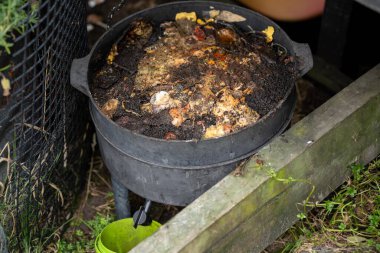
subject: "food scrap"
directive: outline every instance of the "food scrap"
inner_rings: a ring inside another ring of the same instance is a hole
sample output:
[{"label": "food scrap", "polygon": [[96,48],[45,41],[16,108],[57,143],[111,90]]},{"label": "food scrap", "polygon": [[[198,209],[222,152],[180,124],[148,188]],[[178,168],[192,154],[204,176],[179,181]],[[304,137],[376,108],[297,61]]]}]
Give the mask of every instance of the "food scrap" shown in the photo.
[{"label": "food scrap", "polygon": [[274,27],[272,26],[268,26],[267,28],[262,31],[266,36],[266,42],[269,43],[273,41]]},{"label": "food scrap", "polygon": [[108,118],[112,118],[112,117],[115,113],[118,107],[119,103],[120,102],[116,99],[110,99],[102,106],[101,110]]},{"label": "food scrap", "polygon": [[217,20],[219,20],[232,23],[237,22],[242,22],[246,20],[243,16],[236,14],[232,12],[223,10],[218,15],[214,17]]},{"label": "food scrap", "polygon": [[112,64],[115,58],[118,53],[117,52],[117,46],[115,43],[112,47],[110,52],[107,57],[107,62],[108,64]]},{"label": "food scrap", "polygon": [[[107,57],[107,64],[99,68],[95,76],[92,91],[95,99],[104,114],[121,126],[148,136],[169,140],[207,139],[218,138],[238,131],[256,122],[268,112],[285,94],[287,85],[293,81],[292,76],[294,64],[287,55],[278,55],[270,43],[273,39],[274,29],[271,25],[259,33],[243,33],[238,27],[224,24],[246,21],[244,17],[228,11],[210,10],[205,17],[197,17],[196,12],[180,12],[175,15],[175,21],[162,22],[159,28],[143,20],[136,20],[118,42],[113,45]],[[287,77],[283,84],[278,81]],[[123,110],[117,110],[120,103]]]},{"label": "food scrap", "polygon": [[168,92],[164,91],[159,91],[152,96],[150,100],[150,104],[152,105],[152,109],[153,113],[157,113],[163,110],[170,108],[172,108],[179,104],[179,102],[171,98]]},{"label": "food scrap", "polygon": [[192,21],[192,22],[196,22],[197,18],[196,13],[194,12],[179,12],[181,13],[177,13],[175,19],[177,21],[182,19],[186,19]]}]

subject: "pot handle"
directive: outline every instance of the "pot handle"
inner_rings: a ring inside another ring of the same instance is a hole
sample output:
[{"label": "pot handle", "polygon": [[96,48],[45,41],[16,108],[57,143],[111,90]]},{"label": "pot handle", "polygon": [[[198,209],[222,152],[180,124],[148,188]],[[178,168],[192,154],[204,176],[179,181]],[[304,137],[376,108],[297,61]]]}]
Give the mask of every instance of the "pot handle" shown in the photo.
[{"label": "pot handle", "polygon": [[89,88],[87,75],[88,71],[88,67],[90,58],[90,55],[88,55],[82,58],[74,59],[71,66],[70,75],[70,82],[72,86],[90,98],[91,94]]},{"label": "pot handle", "polygon": [[298,59],[298,65],[299,75],[302,76],[306,74],[313,66],[313,58],[311,50],[308,44],[304,43],[298,43],[293,41],[292,43],[293,45],[293,49]]}]

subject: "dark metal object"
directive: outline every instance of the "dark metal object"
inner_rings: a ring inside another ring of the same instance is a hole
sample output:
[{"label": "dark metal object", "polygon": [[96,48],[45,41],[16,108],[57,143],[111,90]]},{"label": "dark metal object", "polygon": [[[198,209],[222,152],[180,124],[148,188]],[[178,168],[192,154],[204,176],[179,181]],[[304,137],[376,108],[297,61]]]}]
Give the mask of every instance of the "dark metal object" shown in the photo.
[{"label": "dark metal object", "polygon": [[150,200],[146,200],[144,206],[140,206],[140,207],[138,211],[134,213],[133,217],[134,223],[134,228],[137,228],[138,225],[148,226],[149,225],[152,223],[152,220],[149,215],[149,211],[151,206],[151,202]]},{"label": "dark metal object", "polygon": [[113,176],[111,179],[112,183],[112,187],[114,195],[115,203],[116,215],[117,219],[122,219],[127,218],[131,216],[131,212],[129,200],[128,196],[129,196],[128,190],[116,179]]},{"label": "dark metal object", "polygon": [[282,101],[269,113],[262,118],[258,122],[239,131],[220,138],[199,141],[191,140],[184,141],[174,140],[170,141],[143,136],[121,127],[103,115],[90,94],[88,80],[92,80],[95,68],[99,62],[105,59],[110,47],[114,43],[133,20],[144,18],[156,25],[168,20],[172,20],[177,12],[190,11],[196,11],[198,15],[212,6],[216,9],[231,11],[247,18],[247,20],[236,24],[244,31],[249,31],[248,24],[259,30],[265,29],[269,25],[275,26],[275,41],[285,47],[289,54],[297,56],[299,60],[298,68],[301,75],[305,74],[312,66],[313,62],[310,49],[307,44],[299,44],[294,42],[272,21],[250,10],[233,5],[214,2],[195,2],[187,1],[163,5],[137,13],[119,22],[100,38],[89,55],[84,58],[74,60],[72,65],[71,82],[74,87],[90,97],[90,113],[95,124],[101,153],[105,162],[113,177],[118,179],[125,187],[152,201],[175,205],[187,205],[233,170],[238,163],[253,154],[275,136],[282,132],[289,122],[294,109],[296,97],[294,84],[290,87]]}]

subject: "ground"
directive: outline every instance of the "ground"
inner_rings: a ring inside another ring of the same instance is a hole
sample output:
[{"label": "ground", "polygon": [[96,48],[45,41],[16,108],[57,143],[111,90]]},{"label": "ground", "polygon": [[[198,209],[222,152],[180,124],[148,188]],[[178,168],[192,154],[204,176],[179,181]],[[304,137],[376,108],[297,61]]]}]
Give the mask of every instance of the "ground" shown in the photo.
[{"label": "ground", "polygon": [[350,166],[353,176],[348,178],[346,182],[321,203],[309,203],[306,205],[316,208],[306,215],[299,215],[300,221],[290,229],[280,238],[266,249],[266,252],[290,252],[303,253],[314,252],[318,253],[329,252],[380,252],[380,156],[367,166],[355,164]]}]

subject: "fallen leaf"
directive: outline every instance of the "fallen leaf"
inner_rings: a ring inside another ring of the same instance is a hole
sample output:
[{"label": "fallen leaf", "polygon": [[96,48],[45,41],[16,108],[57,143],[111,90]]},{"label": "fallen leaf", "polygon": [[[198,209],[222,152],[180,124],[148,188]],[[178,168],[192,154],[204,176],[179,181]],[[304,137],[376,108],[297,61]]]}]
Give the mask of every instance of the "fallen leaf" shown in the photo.
[{"label": "fallen leaf", "polygon": [[351,236],[347,237],[347,242],[354,244],[358,244],[362,242],[365,242],[367,239],[363,237],[359,236]]}]

